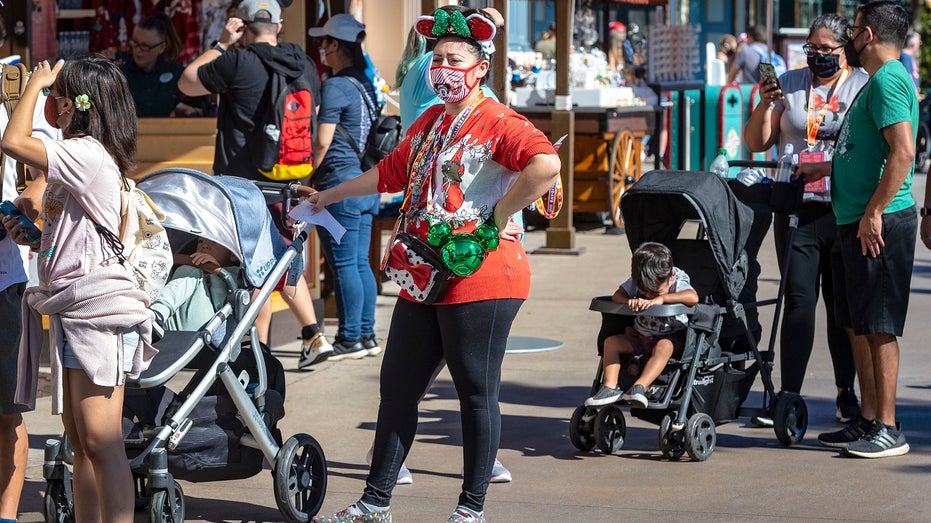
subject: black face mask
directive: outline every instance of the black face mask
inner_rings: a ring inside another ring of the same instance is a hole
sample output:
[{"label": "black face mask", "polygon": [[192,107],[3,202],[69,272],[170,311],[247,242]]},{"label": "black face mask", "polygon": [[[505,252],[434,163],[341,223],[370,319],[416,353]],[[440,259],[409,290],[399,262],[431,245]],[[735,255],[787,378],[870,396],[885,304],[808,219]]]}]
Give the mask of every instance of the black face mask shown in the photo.
[{"label": "black face mask", "polygon": [[861,63],[859,55],[859,51],[857,50],[853,39],[850,39],[845,45],[844,49],[848,65],[852,67],[861,67]]},{"label": "black face mask", "polygon": [[808,67],[813,74],[820,78],[829,78],[836,74],[840,69],[839,60],[839,55],[833,54],[821,55],[819,52],[814,55],[807,58]]}]

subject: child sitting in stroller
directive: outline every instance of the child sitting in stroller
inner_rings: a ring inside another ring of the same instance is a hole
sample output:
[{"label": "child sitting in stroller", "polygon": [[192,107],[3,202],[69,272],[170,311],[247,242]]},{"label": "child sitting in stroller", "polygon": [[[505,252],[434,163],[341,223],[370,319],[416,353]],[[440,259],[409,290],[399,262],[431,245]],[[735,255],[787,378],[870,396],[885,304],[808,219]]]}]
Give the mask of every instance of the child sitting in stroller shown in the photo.
[{"label": "child sitting in stroller", "polygon": [[175,256],[175,263],[180,265],[149,308],[154,312],[157,323],[167,330],[174,331],[196,331],[208,322],[214,314],[226,301],[228,290],[227,286],[217,275],[221,268],[228,268],[236,263],[235,256],[227,249],[218,243],[202,237],[198,237],[196,251],[189,255],[179,254]]},{"label": "child sitting in stroller", "polygon": [[[585,401],[585,406],[600,406],[612,404],[622,399],[634,406],[647,408],[646,390],[660,374],[674,353],[683,349],[686,339],[687,315],[681,314],[676,316],[662,317],[643,315],[636,316],[633,328],[627,327],[624,333],[605,338],[603,350],[603,383],[597,393]],[[643,311],[654,305],[672,304],[695,305],[699,302],[698,293],[692,288],[688,275],[682,270],[673,266],[672,254],[667,247],[659,243],[647,242],[639,246],[632,255],[631,277],[622,284],[611,297],[613,302],[626,303],[633,312]],[[618,384],[621,364],[621,355],[650,355],[638,379],[623,396]]]}]

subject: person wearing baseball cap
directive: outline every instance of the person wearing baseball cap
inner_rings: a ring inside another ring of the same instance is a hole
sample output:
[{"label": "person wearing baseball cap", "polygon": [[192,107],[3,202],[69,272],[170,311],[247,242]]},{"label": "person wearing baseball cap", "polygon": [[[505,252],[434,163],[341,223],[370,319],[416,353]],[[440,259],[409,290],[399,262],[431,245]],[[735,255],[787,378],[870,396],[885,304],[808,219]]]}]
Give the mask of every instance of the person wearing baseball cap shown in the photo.
[{"label": "person wearing baseball cap", "polygon": [[236,13],[238,17],[246,22],[260,22],[273,24],[277,24],[281,23],[281,6],[277,0],[244,0],[238,4]]},{"label": "person wearing baseball cap", "polygon": [[347,42],[356,42],[364,37],[365,26],[349,14],[336,14],[329,19],[322,27],[316,27],[308,29],[308,34],[312,37],[316,38],[327,37],[333,38]]},{"label": "person wearing baseball cap", "polygon": [[[366,27],[349,14],[335,14],[321,27],[312,28],[307,32],[318,41],[319,61],[332,72],[322,85],[317,131],[314,135],[314,157],[316,168],[313,173],[313,185],[319,190],[335,186],[359,176],[363,172],[359,153],[364,150],[371,127],[381,110],[373,84],[366,74],[366,62],[362,47]],[[338,325],[330,362],[378,355],[382,351],[374,335],[376,298],[378,294],[377,282],[368,259],[373,221],[379,210],[380,197],[376,194],[368,194],[332,205],[327,211],[348,231],[340,238],[336,238],[323,228],[316,228],[324,257],[333,271]]]},{"label": "person wearing baseball cap", "polygon": [[[309,86],[313,101],[319,100],[320,79],[314,67],[301,47],[292,43],[281,42],[278,37],[281,27],[281,6],[290,2],[276,0],[243,0],[226,23],[218,41],[186,67],[178,84],[180,91],[190,96],[219,94],[216,141],[213,168],[214,173],[238,176],[259,181],[269,181],[258,169],[253,153],[257,141],[265,139],[256,131],[256,115],[271,110],[272,83],[278,76],[288,83],[303,76]],[[319,327],[305,279],[301,274],[293,286],[286,284],[282,294],[291,298],[286,300],[301,326],[302,350],[298,368],[303,368],[324,361],[333,350]],[[271,319],[271,300],[256,319],[260,342],[266,345]],[[281,225],[279,231],[287,243],[291,238],[291,231]],[[288,274],[301,273],[300,268],[294,266]],[[272,209],[273,215],[282,213],[280,209]]]}]

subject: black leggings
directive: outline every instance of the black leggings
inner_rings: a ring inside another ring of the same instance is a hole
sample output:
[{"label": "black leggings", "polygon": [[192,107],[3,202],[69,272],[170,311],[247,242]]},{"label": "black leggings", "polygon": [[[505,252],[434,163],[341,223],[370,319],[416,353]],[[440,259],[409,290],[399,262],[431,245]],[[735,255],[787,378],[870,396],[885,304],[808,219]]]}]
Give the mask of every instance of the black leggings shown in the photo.
[{"label": "black leggings", "polygon": [[[833,365],[836,386],[840,388],[854,387],[855,370],[850,342],[845,330],[837,325],[834,312],[834,289],[831,264],[831,250],[837,237],[837,228],[833,211],[828,203],[802,203],[799,215],[799,223],[794,235],[791,248],[792,258],[785,284],[784,309],[780,339],[780,365],[782,381],[782,390],[800,393],[814,343],[816,306],[821,290],[826,311],[826,324],[827,340]],[[784,266],[788,231],[788,214],[776,214],[774,224],[774,238],[780,268]]]},{"label": "black leggings", "polygon": [[498,398],[502,362],[511,325],[522,303],[516,299],[492,300],[452,305],[430,306],[399,299],[395,305],[380,375],[380,401],[372,461],[362,500],[376,506],[389,506],[398,472],[410,449],[417,430],[418,404],[430,383],[441,360],[445,359],[459,398],[462,429],[464,475],[462,491],[458,504],[482,512],[489,478],[497,453],[500,436],[500,413]]}]

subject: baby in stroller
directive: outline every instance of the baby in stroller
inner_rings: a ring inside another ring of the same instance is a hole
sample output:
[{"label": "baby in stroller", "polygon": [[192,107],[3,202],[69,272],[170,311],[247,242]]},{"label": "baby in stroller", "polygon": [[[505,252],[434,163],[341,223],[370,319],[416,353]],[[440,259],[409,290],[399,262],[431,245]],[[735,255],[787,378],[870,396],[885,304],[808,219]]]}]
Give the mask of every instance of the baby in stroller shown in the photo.
[{"label": "baby in stroller", "polygon": [[[663,370],[673,354],[681,354],[685,343],[688,318],[684,313],[674,316],[664,317],[639,315],[635,318],[633,327],[627,327],[624,333],[606,337],[603,348],[603,382],[598,392],[584,402],[585,406],[600,406],[612,404],[622,399],[633,406],[644,408],[648,406],[646,391]],[[631,275],[613,294],[612,301],[618,303],[626,303],[633,312],[644,311],[654,305],[672,304],[695,305],[700,301],[698,294],[690,284],[689,276],[681,269],[674,266],[671,251],[660,243],[648,242],[639,246],[633,253]],[[622,355],[650,355],[639,377],[625,394],[618,386]]]},{"label": "baby in stroller", "polygon": [[196,237],[196,251],[190,254],[175,254],[175,262],[178,266],[150,308],[155,315],[156,322],[165,329],[173,331],[196,331],[206,324],[227,300],[228,286],[218,275],[221,269],[233,270],[237,259],[230,251],[218,243],[202,237]]}]

